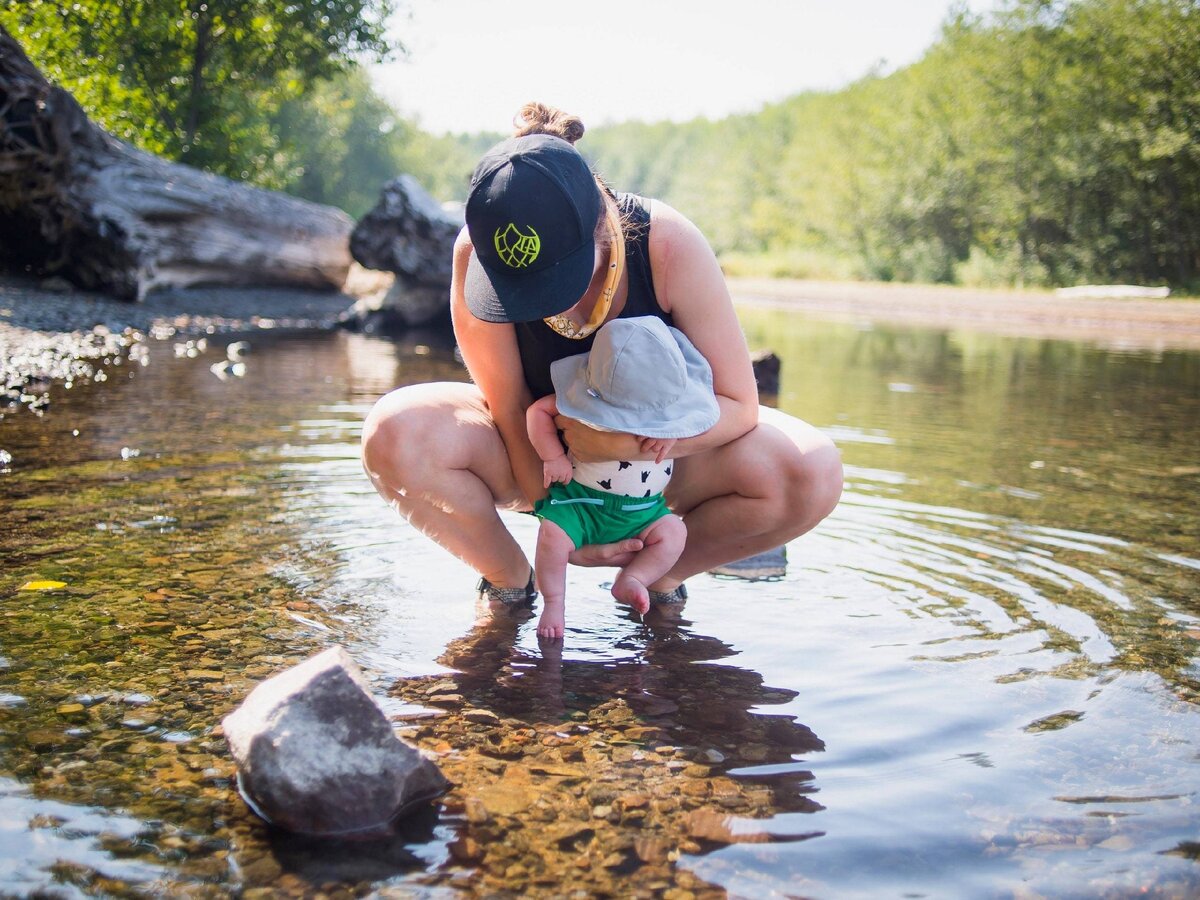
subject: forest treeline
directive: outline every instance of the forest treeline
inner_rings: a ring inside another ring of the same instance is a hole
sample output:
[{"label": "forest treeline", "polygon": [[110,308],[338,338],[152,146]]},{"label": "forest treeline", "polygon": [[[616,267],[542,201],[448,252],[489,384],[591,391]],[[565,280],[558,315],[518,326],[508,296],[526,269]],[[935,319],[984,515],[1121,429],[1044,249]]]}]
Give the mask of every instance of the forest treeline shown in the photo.
[{"label": "forest treeline", "polygon": [[[1062,285],[1086,282],[1130,282],[1200,289],[1200,4],[1194,0],[1012,0],[988,15],[954,14],[921,60],[891,74],[874,73],[839,91],[800,94],[751,114],[682,123],[626,123],[590,130],[578,146],[614,186],[661,198],[687,213],[706,232],[728,270],[747,273],[1002,285]],[[414,174],[438,199],[463,199],[473,162],[499,133],[432,136],[395,112],[373,89],[363,65],[398,50],[385,31],[391,0],[233,0],[209,5],[199,0],[80,0],[69,5],[35,0],[0,9],[0,20],[52,78],[73,92],[93,117],[112,132],[144,148],[224,174],[338,206],[358,217],[374,203],[383,182],[402,170]]]},{"label": "forest treeline", "polygon": [[1200,268],[1200,4],[1192,0],[1026,0],[983,18],[960,13],[945,25],[941,38],[918,62],[887,76],[867,77],[837,92],[799,95],[750,115],[684,124],[626,124],[589,133],[580,144],[612,182],[664,198],[697,220],[729,267],[780,274],[999,285],[1062,285],[1086,282],[1166,283],[1195,290]]}]

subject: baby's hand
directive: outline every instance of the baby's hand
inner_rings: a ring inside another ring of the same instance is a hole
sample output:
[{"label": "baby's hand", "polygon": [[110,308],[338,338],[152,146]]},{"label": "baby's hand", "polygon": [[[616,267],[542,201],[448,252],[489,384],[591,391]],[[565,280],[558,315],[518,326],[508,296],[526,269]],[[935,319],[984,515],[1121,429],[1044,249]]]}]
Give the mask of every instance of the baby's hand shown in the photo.
[{"label": "baby's hand", "polygon": [[573,477],[572,467],[568,458],[565,454],[549,461],[543,461],[544,477],[544,487],[548,488],[553,482],[568,483]]},{"label": "baby's hand", "polygon": [[677,439],[663,438],[655,438],[643,437],[641,440],[641,448],[642,452],[651,453],[655,454],[655,462],[660,463],[668,456]]}]

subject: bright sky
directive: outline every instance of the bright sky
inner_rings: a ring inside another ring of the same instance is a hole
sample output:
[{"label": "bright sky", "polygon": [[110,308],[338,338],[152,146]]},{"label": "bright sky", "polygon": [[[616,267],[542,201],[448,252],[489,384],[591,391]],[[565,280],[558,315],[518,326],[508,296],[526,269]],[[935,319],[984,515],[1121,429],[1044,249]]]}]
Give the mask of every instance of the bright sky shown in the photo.
[{"label": "bright sky", "polygon": [[[805,90],[840,88],[882,62],[887,72],[916,60],[935,41],[953,0],[556,0],[400,0],[402,6],[392,22],[392,34],[410,50],[408,58],[372,68],[376,86],[402,113],[415,116],[426,131],[507,131],[517,108],[534,98],[579,115],[587,127],[627,120],[685,120],[700,115],[716,118],[732,113],[757,111],[762,105]],[[965,6],[979,13],[995,7],[998,0],[966,0]]]}]

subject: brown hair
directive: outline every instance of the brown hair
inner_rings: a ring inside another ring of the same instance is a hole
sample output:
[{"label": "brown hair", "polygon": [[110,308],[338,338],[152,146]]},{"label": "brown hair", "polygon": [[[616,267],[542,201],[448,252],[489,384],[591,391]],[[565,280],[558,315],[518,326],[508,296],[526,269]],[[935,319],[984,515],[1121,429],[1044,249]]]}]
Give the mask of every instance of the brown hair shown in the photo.
[{"label": "brown hair", "polygon": [[513,137],[519,137],[535,134],[546,134],[558,137],[572,144],[576,143],[585,133],[585,128],[580,118],[553,107],[537,102],[530,102],[523,105],[514,118],[513,123],[515,129]]}]

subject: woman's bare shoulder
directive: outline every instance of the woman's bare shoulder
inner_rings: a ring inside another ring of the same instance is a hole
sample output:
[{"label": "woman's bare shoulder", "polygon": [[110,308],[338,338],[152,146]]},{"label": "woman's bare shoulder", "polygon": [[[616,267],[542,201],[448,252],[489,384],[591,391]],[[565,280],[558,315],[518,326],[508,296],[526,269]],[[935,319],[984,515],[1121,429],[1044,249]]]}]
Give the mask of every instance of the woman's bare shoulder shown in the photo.
[{"label": "woman's bare shoulder", "polygon": [[688,246],[708,248],[708,244],[702,233],[688,217],[663,201],[656,199],[649,201],[650,225],[650,249],[652,260],[656,251],[661,252]]},{"label": "woman's bare shoulder", "polygon": [[650,209],[649,257],[656,293],[664,309],[671,311],[681,296],[694,294],[713,295],[719,299],[728,299],[722,272],[708,241],[700,230],[688,217],[664,202],[653,199]]}]

